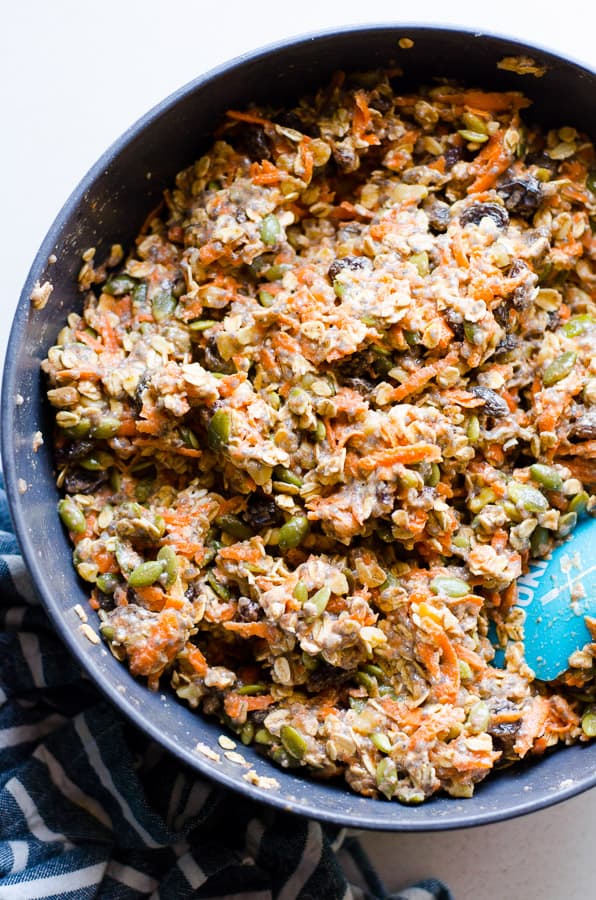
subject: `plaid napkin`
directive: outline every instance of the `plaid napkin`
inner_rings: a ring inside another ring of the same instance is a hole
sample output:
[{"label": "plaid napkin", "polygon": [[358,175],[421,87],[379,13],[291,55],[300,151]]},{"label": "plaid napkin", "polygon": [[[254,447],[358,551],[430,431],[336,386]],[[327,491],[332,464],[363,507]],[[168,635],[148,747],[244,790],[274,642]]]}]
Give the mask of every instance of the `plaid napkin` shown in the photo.
[{"label": "plaid napkin", "polygon": [[[452,900],[451,892],[433,879],[388,896],[357,840],[343,830],[276,811],[234,795],[198,777],[120,717],[92,686],[59,641],[35,596],[13,535],[3,486],[0,479],[0,900],[32,900],[46,898],[129,900],[142,897],[181,900],[192,897],[258,900],[341,900],[391,897],[395,900]],[[366,888],[349,883],[348,871]]]}]

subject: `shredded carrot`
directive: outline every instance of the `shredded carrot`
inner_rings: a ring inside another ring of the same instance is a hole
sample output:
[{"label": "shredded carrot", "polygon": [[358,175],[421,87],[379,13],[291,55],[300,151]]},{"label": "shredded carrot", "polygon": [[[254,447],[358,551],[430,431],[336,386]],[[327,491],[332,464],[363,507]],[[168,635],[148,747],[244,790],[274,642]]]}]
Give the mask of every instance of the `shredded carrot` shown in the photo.
[{"label": "shredded carrot", "polygon": [[408,380],[392,391],[391,398],[393,402],[400,402],[410,395],[418,393],[429,381],[446,368],[455,365],[459,358],[458,352],[453,351],[442,359],[421,368],[408,378]]},{"label": "shredded carrot", "polygon": [[432,462],[440,460],[442,456],[440,448],[436,445],[421,442],[417,443],[375,452],[359,460],[358,465],[363,472],[370,472],[378,468],[399,464],[410,465],[422,462]]},{"label": "shredded carrot", "polygon": [[458,106],[463,105],[478,111],[497,112],[504,112],[510,109],[521,109],[527,107],[530,101],[519,92],[488,92],[477,90],[469,90],[462,92],[445,93],[436,95],[436,99],[440,102],[446,102]]},{"label": "shredded carrot", "polygon": [[477,176],[468,189],[468,194],[479,193],[493,187],[497,179],[510,165],[512,158],[511,152],[506,149],[504,141],[505,135],[504,129],[498,129],[479,152],[470,167],[470,173]]}]

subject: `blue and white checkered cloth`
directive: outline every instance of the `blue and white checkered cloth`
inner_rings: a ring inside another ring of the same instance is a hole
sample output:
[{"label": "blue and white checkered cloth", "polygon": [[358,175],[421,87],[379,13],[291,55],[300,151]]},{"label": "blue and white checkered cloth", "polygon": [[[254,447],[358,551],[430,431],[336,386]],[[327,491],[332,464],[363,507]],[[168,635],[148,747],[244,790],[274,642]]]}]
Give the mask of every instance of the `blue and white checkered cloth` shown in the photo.
[{"label": "blue and white checkered cloth", "polygon": [[[337,828],[271,810],[226,791],[198,777],[120,717],[82,673],[59,641],[35,596],[17,546],[0,481],[0,900],[34,900],[44,898],[129,900],[133,898],[180,900],[187,898],[226,898],[230,900],[342,900],[391,897],[395,900],[453,900],[450,891],[433,879],[389,896],[356,839]],[[361,886],[350,883],[346,870],[360,873]]]}]

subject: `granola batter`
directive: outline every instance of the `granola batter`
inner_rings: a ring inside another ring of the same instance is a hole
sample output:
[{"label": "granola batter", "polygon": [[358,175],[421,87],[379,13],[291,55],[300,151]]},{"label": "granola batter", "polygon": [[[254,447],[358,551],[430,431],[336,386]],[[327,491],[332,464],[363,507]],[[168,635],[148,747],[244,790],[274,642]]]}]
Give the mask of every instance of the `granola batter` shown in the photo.
[{"label": "granola batter", "polygon": [[[210,151],[180,175],[126,257],[118,246],[100,267],[89,250],[80,274],[84,313],[71,313],[44,365],[56,414],[61,517],[75,545],[73,564],[87,582],[111,651],[154,689],[167,680],[190,706],[218,717],[247,744],[256,744],[282,767],[304,767],[318,777],[343,776],[358,793],[416,804],[441,789],[463,798],[496,766],[595,735],[594,643],[580,652],[560,684],[537,683],[523,659],[523,614],[516,606],[516,581],[531,557],[544,556],[595,504],[588,492],[596,480],[595,242],[590,217],[596,215],[593,145],[571,126],[546,132],[522,123],[529,102],[519,93],[492,93],[446,83],[405,96],[392,72],[335,78],[330,85],[292,110],[229,111]],[[506,669],[494,668],[489,621],[508,644]]]}]

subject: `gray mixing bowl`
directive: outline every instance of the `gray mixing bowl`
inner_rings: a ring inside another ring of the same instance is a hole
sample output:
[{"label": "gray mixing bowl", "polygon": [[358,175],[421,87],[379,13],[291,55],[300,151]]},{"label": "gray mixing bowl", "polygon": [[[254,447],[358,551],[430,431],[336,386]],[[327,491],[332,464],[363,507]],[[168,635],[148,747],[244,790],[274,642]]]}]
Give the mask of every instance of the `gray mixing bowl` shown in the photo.
[{"label": "gray mixing bowl", "polygon": [[[278,768],[247,747],[242,752],[259,775],[276,776],[280,789],[265,790],[244,781],[239,767],[222,757],[217,763],[195,750],[198,741],[216,750],[220,726],[189,710],[167,692],[152,693],[101,645],[92,645],[81,633],[74,605],[87,603],[87,590],[72,568],[71,547],[56,518],[57,492],[52,461],[51,420],[39,367],[69,311],[81,305],[75,282],[83,250],[96,245],[101,260],[112,242],[129,243],[176,173],[201,155],[224,111],[252,101],[290,101],[322,83],[337,69],[365,70],[395,64],[402,66],[407,83],[426,83],[435,75],[456,77],[474,85],[497,89],[523,89],[534,101],[530,115],[550,126],[575,125],[596,137],[594,114],[596,74],[571,61],[509,39],[450,29],[388,25],[346,29],[290,40],[245,55],[203,75],[161,103],[124,134],[91,169],[57,216],[32,266],[17,309],[9,343],[3,382],[2,447],[6,486],[18,540],[41,599],[56,630],[91,679],[128,718],[191,768],[231,789],[273,806],[347,826],[392,830],[438,830],[494,822],[536,810],[577,794],[596,784],[596,746],[575,746],[497,773],[480,785],[472,799],[458,800],[441,795],[416,808],[362,797],[335,783],[321,783]],[[547,69],[541,79],[499,70],[495,64],[505,56],[528,55]],[[29,298],[34,282],[49,280],[55,288],[44,310],[33,310]],[[32,448],[32,436],[39,430],[48,438],[36,454]],[[401,49],[397,41],[406,36],[414,42],[410,49]]]}]

